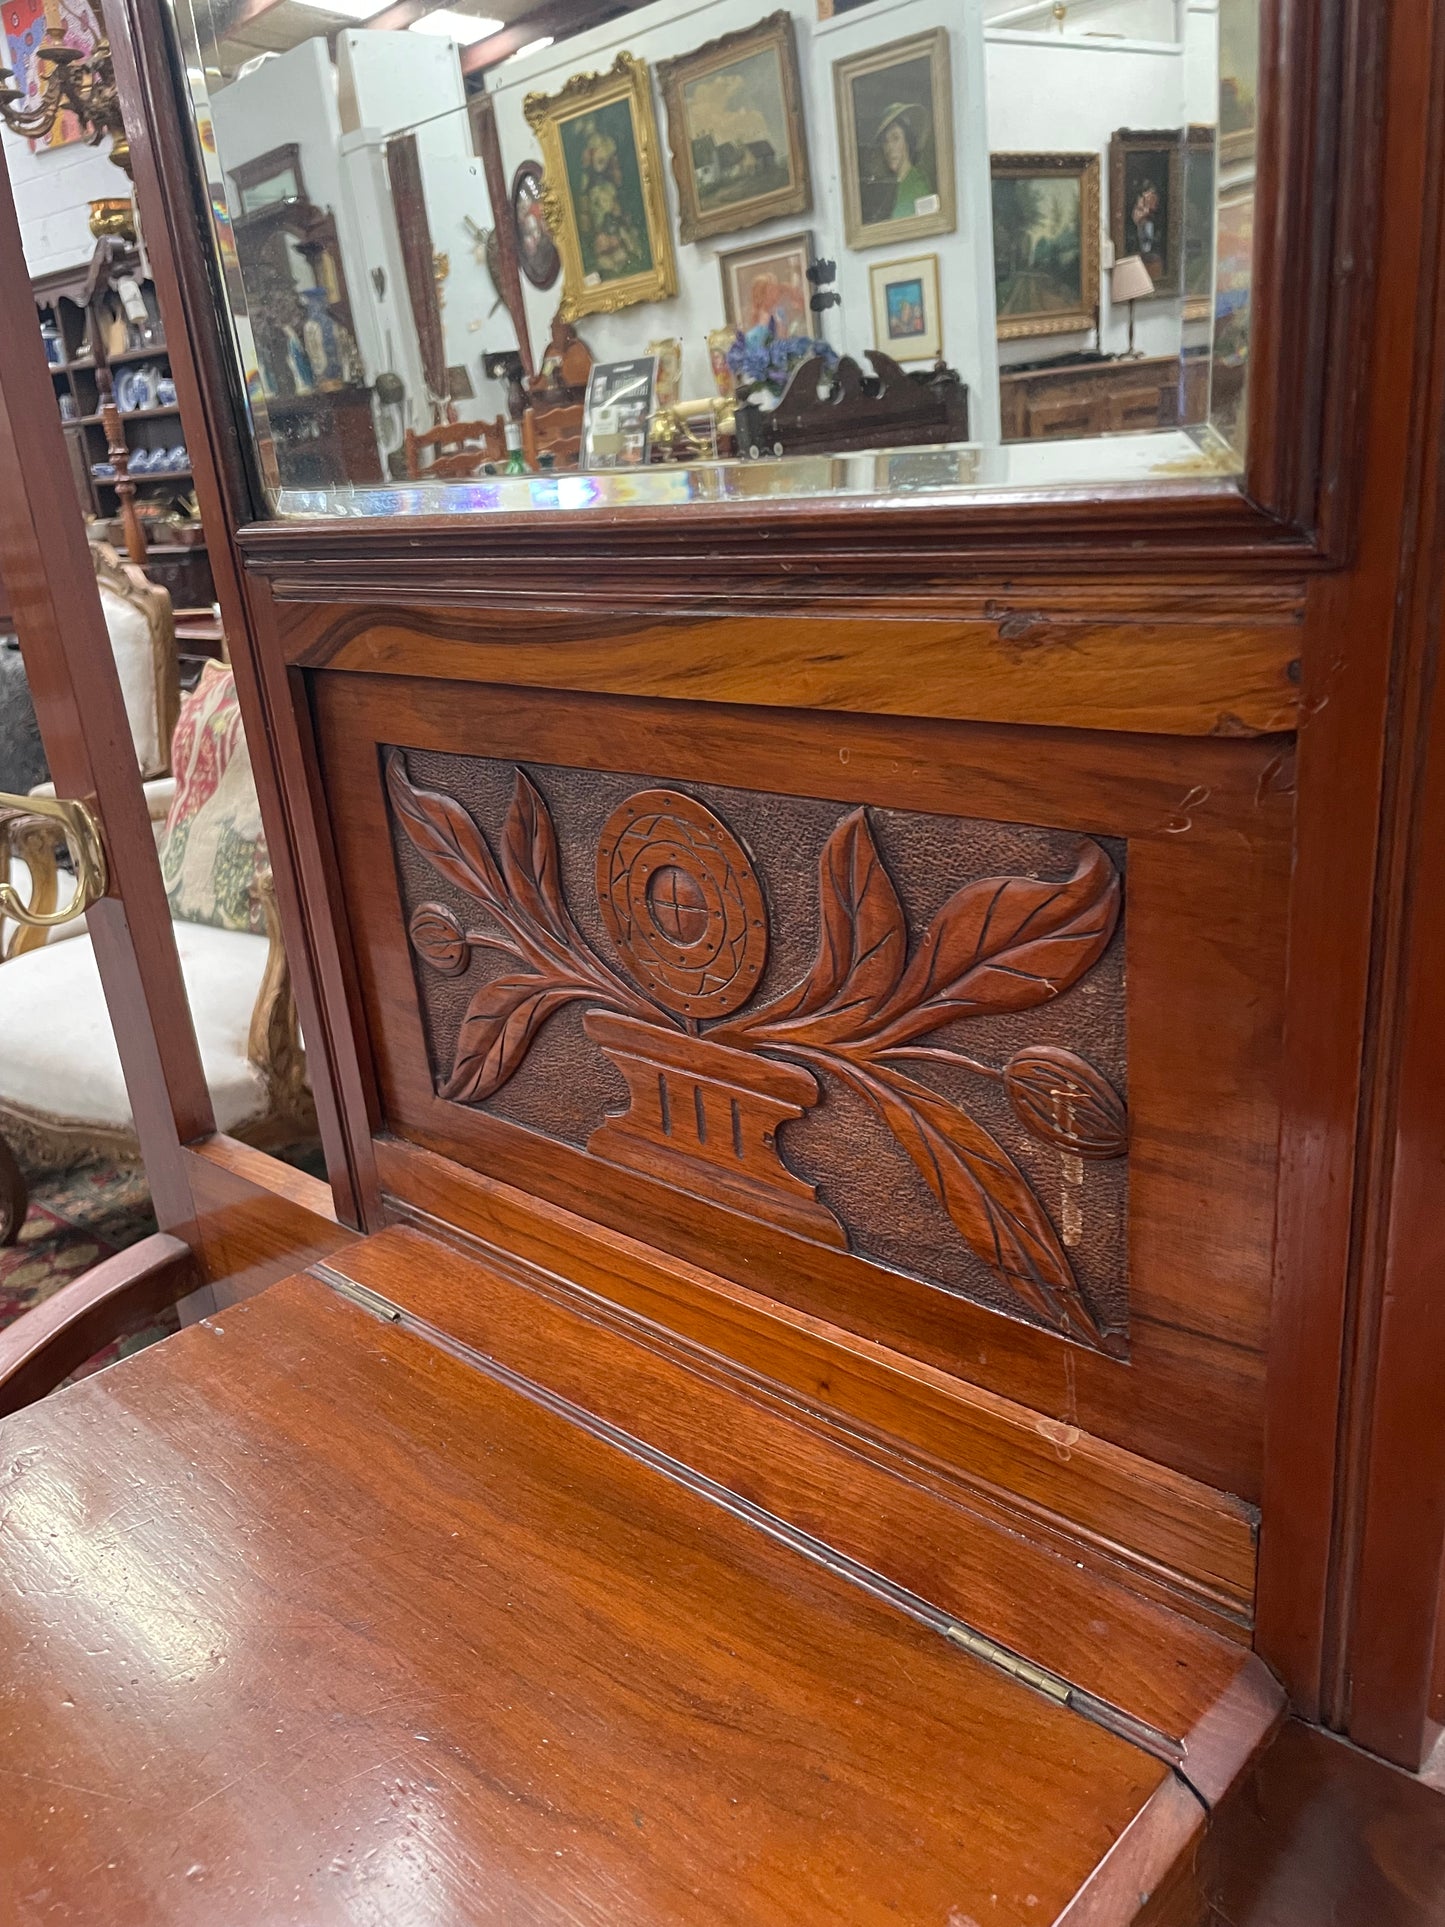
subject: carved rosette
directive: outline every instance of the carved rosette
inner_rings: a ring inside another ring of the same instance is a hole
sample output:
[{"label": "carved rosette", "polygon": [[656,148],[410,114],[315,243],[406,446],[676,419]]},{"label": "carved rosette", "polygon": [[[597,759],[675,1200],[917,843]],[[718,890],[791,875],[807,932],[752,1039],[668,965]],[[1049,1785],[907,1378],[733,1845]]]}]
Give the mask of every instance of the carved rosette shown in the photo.
[{"label": "carved rosette", "polygon": [[862,808],[836,826],[819,862],[819,951],[808,974],[763,1005],[753,1002],[766,965],[768,932],[763,892],[750,857],[721,819],[698,799],[664,788],[637,792],[613,810],[598,841],[596,876],[600,915],[627,974],[606,963],[577,926],[563,894],[557,840],[548,806],[521,769],[496,856],[472,817],[453,797],[413,787],[401,752],[390,752],[386,779],[396,822],[434,870],[476,902],[486,927],[468,930],[444,905],[421,904],[409,927],[417,954],[442,973],[464,973],[477,950],[503,951],[509,966],[480,985],[467,1008],[441,1096],[480,1105],[512,1077],[553,1012],[581,1001],[586,1033],[623,1074],[630,1106],[592,1131],[588,1149],[605,1160],[819,1243],[847,1247],[847,1229],[779,1151],[781,1128],[816,1105],[828,1080],[867,1103],[915,1165],[961,1239],[1004,1286],[1020,1314],[1089,1347],[1123,1355],[1123,1335],[1100,1326],[1050,1216],[1020,1166],[972,1111],[923,1080],[935,1066],[999,1087],[1023,1128],[1068,1161],[1117,1159],[1127,1152],[1126,1108],[1109,1080],[1080,1054],[1052,1042],[1025,1046],[1000,1065],[970,1055],[955,1042],[969,1020],[1034,1010],[1080,982],[1104,954],[1120,918],[1120,877],[1102,846],[1080,837],[1073,873],[1058,880],[1013,874],[972,879],[942,905],[916,944]]}]

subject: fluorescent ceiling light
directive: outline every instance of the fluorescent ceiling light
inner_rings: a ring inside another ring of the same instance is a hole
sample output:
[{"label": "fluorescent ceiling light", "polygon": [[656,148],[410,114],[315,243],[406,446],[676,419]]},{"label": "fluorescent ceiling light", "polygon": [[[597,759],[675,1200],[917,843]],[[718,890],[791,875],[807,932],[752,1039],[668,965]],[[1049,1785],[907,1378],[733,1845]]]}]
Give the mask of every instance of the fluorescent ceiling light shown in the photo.
[{"label": "fluorescent ceiling light", "polygon": [[469,46],[500,31],[504,23],[498,19],[464,14],[445,9],[438,9],[411,23],[410,31],[450,38],[461,46]]},{"label": "fluorescent ceiling light", "polygon": [[294,0],[294,4],[335,17],[361,21],[371,18],[381,10],[388,0]]},{"label": "fluorescent ceiling light", "polygon": [[550,35],[537,38],[527,43],[508,56],[504,64],[523,59],[546,50],[554,44],[555,37]]}]

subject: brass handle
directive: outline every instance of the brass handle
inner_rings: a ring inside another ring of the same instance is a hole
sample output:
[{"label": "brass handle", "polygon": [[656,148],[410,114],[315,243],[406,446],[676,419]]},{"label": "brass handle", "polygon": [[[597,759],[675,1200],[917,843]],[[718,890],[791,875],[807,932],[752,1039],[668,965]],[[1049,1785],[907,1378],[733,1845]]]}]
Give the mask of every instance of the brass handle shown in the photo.
[{"label": "brass handle", "polygon": [[28,928],[47,929],[73,920],[107,892],[108,870],[99,821],[89,807],[81,801],[17,795],[0,791],[0,833],[7,848],[14,828],[39,818],[55,823],[63,832],[75,866],[75,888],[70,902],[61,909],[35,913],[9,881],[0,876],[0,914]]}]

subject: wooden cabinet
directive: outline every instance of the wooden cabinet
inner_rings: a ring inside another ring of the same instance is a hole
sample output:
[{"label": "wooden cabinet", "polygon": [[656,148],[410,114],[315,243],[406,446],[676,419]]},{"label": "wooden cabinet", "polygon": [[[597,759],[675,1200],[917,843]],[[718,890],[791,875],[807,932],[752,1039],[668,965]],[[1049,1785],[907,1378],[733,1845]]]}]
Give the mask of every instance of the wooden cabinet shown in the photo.
[{"label": "wooden cabinet", "polygon": [[1202,423],[1208,415],[1209,362],[1203,357],[1110,358],[1074,356],[1000,372],[1002,434],[1005,441],[1081,437]]}]

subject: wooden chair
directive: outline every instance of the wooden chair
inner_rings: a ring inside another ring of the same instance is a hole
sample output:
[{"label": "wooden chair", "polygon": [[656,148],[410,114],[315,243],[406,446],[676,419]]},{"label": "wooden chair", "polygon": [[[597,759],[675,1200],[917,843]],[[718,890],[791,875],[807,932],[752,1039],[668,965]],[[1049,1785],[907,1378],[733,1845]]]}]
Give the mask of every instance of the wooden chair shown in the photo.
[{"label": "wooden chair", "polygon": [[[468,478],[479,473],[484,463],[505,461],[507,452],[503,417],[499,415],[493,422],[475,421],[442,424],[421,433],[408,429],[403,440],[407,479],[431,481]],[[429,463],[423,465],[423,453],[432,451]]]},{"label": "wooden chair", "polygon": [[522,420],[523,449],[530,468],[540,469],[542,455],[550,455],[554,469],[572,469],[579,466],[585,414],[583,404],[556,406],[545,410],[529,407]]}]

